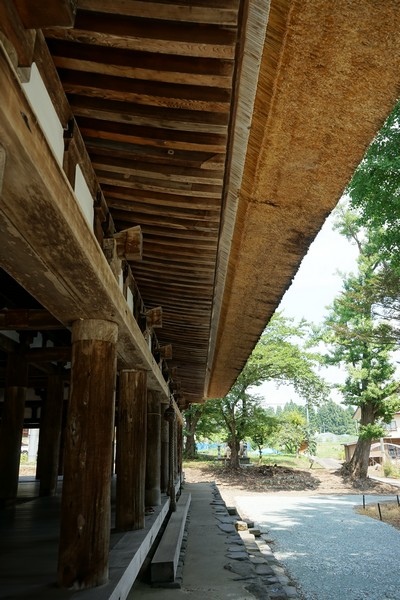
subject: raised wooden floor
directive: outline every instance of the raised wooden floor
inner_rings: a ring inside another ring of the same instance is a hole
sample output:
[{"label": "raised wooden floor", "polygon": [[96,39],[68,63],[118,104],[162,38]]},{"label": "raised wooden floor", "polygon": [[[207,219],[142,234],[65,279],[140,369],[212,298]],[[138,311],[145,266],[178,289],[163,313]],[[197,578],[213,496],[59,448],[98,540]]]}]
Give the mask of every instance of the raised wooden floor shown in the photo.
[{"label": "raised wooden floor", "polygon": [[145,530],[123,533],[112,532],[110,543],[110,564],[109,583],[95,589],[76,592],[59,588],[56,583],[59,525],[59,517],[61,494],[48,498],[38,498],[38,484],[33,478],[21,478],[18,493],[19,501],[15,509],[0,511],[0,599],[47,600],[125,600],[168,511],[170,499],[163,495],[161,507],[155,507],[154,513],[146,517]]}]

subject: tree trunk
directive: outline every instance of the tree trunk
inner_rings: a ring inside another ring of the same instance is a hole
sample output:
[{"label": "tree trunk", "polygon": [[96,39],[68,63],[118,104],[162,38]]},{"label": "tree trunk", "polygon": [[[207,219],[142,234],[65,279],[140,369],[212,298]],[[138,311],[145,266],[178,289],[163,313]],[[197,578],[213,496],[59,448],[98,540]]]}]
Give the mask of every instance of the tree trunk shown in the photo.
[{"label": "tree trunk", "polygon": [[185,451],[185,458],[189,459],[193,459],[196,458],[197,454],[197,450],[195,440],[195,436],[194,431],[192,432],[187,432],[186,430]]},{"label": "tree trunk", "polygon": [[229,445],[231,449],[231,453],[230,466],[233,468],[240,468],[239,451],[240,444],[237,440],[235,436],[233,436],[233,437],[229,443]]},{"label": "tree trunk", "polygon": [[[350,461],[345,466],[346,472],[356,479],[364,479],[368,477],[368,472],[370,449],[372,440],[359,437],[354,453]],[[370,404],[365,404],[361,409],[361,413],[360,426],[364,426],[375,422],[375,414],[374,409]]]},{"label": "tree trunk", "polygon": [[354,454],[350,461],[346,466],[346,470],[353,478],[358,479],[365,479],[368,475],[369,453],[370,455],[371,439],[358,439]]},{"label": "tree trunk", "polygon": [[195,433],[197,425],[203,411],[201,410],[194,412],[190,411],[186,414],[185,431],[185,445],[184,454],[185,458],[189,459],[193,459],[197,457],[197,450],[195,440]]}]

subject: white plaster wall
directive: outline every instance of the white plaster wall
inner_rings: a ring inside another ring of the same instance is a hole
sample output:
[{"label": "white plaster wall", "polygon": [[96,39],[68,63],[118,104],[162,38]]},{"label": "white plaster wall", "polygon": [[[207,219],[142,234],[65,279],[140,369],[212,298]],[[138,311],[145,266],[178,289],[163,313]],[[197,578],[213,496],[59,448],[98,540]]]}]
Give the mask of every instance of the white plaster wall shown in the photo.
[{"label": "white plaster wall", "polygon": [[33,63],[31,69],[30,78],[29,82],[22,84],[24,90],[41,127],[48,141],[59,164],[63,164],[64,147],[63,128],[59,120],[48,92],[35,63]]},{"label": "white plaster wall", "polygon": [[78,202],[81,207],[86,218],[92,230],[93,229],[94,215],[94,201],[83,174],[79,165],[76,165],[75,180],[75,194],[77,198]]},{"label": "white plaster wall", "polygon": [[122,269],[119,274],[119,286],[121,290],[122,292],[123,290],[124,281],[123,278],[123,274]]},{"label": "white plaster wall", "polygon": [[127,292],[127,303],[129,307],[131,312],[133,313],[133,295],[130,289],[128,287]]}]

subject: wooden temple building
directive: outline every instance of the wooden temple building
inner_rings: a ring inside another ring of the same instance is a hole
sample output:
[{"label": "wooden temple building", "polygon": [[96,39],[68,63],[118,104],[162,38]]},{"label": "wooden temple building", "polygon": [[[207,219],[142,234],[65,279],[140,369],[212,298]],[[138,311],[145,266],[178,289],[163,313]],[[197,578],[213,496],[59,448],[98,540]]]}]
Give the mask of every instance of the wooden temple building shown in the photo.
[{"label": "wooden temple building", "polygon": [[0,510],[9,512],[16,504],[22,428],[40,428],[37,474],[40,499],[53,496],[63,475],[58,558],[58,585],[63,588],[92,588],[108,582],[109,568],[111,484],[115,485],[115,531],[141,532],[146,526],[145,506],[162,507],[166,491],[172,504],[181,469],[182,411],[191,404],[227,394],[295,274],[309,246],[342,193],[365,150],[398,98],[400,87],[400,2],[394,0],[0,0]]}]

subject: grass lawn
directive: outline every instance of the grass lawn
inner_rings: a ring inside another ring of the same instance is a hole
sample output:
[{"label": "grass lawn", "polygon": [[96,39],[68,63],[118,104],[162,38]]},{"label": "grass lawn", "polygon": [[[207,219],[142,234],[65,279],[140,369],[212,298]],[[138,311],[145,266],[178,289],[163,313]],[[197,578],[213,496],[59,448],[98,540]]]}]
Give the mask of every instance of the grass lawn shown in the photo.
[{"label": "grass lawn", "polygon": [[344,460],[345,455],[344,454],[344,449],[343,445],[339,443],[329,442],[318,442],[317,445],[316,456],[320,458],[334,458],[338,460]]},{"label": "grass lawn", "polygon": [[[293,468],[301,468],[299,469],[309,468],[310,460],[304,456],[299,456],[284,454],[278,454],[274,455],[263,456],[261,464],[264,465],[274,465]],[[206,467],[212,464],[213,468],[218,464],[222,469],[225,465],[223,460],[218,461],[216,456],[199,453],[197,460],[184,460],[183,464],[189,467]],[[251,456],[250,459],[251,464],[256,466],[259,465],[258,458],[257,456]]]}]

